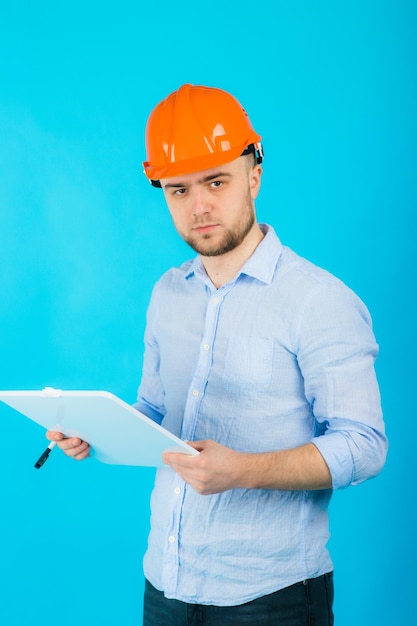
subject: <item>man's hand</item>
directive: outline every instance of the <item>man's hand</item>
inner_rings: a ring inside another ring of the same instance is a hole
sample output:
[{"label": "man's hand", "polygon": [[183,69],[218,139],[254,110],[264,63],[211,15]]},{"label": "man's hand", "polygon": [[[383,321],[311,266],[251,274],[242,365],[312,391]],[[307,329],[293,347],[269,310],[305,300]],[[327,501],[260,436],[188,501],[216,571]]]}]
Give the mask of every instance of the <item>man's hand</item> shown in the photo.
[{"label": "man's hand", "polygon": [[51,441],[55,441],[60,449],[63,450],[66,455],[78,461],[85,459],[89,456],[90,448],[89,444],[76,437],[67,438],[61,433],[54,431],[50,431],[48,430],[46,434],[47,439]]},{"label": "man's hand", "polygon": [[167,452],[163,454],[163,461],[173,469],[185,482],[189,484],[201,495],[209,495],[222,492],[230,489],[239,487],[239,474],[243,455],[213,441],[207,440],[187,443],[200,452],[199,456]]}]

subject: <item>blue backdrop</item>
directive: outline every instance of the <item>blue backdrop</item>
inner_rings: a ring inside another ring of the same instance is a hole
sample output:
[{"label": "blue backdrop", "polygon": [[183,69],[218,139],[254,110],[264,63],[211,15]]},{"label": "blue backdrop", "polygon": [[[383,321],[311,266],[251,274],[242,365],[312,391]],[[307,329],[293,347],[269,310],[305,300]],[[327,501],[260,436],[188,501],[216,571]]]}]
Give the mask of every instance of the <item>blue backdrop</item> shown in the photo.
[{"label": "blue backdrop", "polygon": [[[241,0],[200,6],[190,0],[144,4],[127,0],[116,3],[83,2],[59,3],[40,0],[36,3],[11,3],[2,8],[0,32],[0,389],[40,389],[47,385],[70,389],[107,389],[133,403],[140,375],[145,312],[152,285],[165,269],[191,256],[173,230],[160,192],[149,187],[140,169],[144,156],[143,133],[147,115],[156,103],[184,81],[229,89],[244,104],[263,139],[266,155],[263,188],[257,204],[259,220],[271,222],[285,244],[339,276],[362,297],[370,309],[381,350],[377,366],[390,445],[387,465],[378,479],[336,494],[331,507],[331,549],[336,569],[336,613],[338,626],[415,625],[416,508],[414,504],[416,422],[414,412],[416,321],[416,265],[414,216],[417,196],[416,4],[410,0],[295,1],[258,4]],[[110,467],[91,460],[77,465],[56,451],[39,473],[32,466],[45,444],[42,428],[1,405],[2,475],[0,482],[0,622],[9,626],[90,624],[135,626],[140,623],[143,584],[141,560],[146,544],[153,469]]]}]

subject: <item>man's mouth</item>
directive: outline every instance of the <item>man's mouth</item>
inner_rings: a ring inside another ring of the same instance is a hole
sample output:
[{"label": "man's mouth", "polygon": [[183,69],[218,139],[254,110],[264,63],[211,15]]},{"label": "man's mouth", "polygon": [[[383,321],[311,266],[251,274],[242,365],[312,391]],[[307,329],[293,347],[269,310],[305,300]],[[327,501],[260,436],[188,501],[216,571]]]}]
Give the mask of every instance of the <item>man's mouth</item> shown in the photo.
[{"label": "man's mouth", "polygon": [[208,234],[214,231],[218,226],[218,224],[204,224],[200,225],[194,226],[192,230],[197,232],[200,234]]}]

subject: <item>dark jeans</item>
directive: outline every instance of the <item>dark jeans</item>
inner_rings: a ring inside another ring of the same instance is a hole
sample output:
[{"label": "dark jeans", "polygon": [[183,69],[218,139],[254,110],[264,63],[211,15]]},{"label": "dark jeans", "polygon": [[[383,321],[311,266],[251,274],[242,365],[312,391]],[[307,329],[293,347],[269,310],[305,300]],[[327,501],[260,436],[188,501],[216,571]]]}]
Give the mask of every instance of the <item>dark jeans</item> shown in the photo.
[{"label": "dark jeans", "polygon": [[329,573],[322,576],[304,581],[241,605],[224,607],[189,604],[180,601],[167,599],[146,580],[145,584],[144,607],[144,617],[143,626],[332,626],[334,622],[332,609],[333,599],[333,574]]}]

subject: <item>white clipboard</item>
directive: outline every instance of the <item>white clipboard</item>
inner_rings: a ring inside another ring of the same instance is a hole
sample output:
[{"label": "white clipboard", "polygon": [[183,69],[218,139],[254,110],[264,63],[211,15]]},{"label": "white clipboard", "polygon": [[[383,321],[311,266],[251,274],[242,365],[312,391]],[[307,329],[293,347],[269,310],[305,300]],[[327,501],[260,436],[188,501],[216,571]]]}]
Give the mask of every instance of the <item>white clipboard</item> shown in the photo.
[{"label": "white clipboard", "polygon": [[110,392],[104,391],[63,391],[48,387],[41,391],[0,391],[0,400],[14,409],[45,428],[58,431],[69,437],[79,437],[90,444],[91,450],[90,455],[103,463],[122,465],[163,467],[162,453],[167,450],[197,455],[197,451],[186,443]]}]

